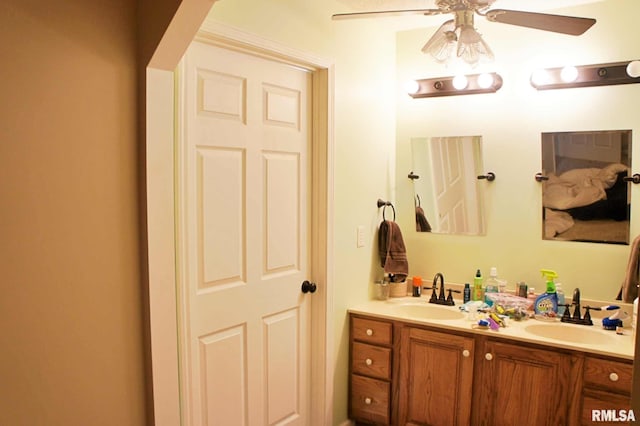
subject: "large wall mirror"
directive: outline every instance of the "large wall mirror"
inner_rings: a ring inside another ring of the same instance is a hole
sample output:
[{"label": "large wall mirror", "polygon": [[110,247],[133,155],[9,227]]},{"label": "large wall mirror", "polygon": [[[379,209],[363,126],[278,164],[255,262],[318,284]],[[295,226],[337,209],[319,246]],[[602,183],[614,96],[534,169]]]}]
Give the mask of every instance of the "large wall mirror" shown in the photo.
[{"label": "large wall mirror", "polygon": [[482,205],[482,196],[481,191],[483,187],[476,178],[482,173],[482,136],[458,136],[456,137],[425,137],[411,138],[413,173],[414,201],[416,209],[416,231],[438,233],[472,235],[485,235],[485,223]]},{"label": "large wall mirror", "polygon": [[629,244],[630,193],[629,184],[623,179],[631,174],[631,130],[614,130],[610,131],[589,131],[542,133],[542,174],[548,179],[543,181],[543,238],[550,240],[576,241],[617,244]]}]

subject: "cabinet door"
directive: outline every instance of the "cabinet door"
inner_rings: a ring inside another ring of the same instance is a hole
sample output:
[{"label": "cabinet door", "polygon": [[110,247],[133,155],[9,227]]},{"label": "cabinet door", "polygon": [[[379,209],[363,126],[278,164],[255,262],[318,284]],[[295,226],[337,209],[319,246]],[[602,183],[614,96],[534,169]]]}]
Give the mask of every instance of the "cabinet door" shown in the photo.
[{"label": "cabinet door", "polygon": [[547,350],[525,347],[515,344],[507,344],[489,340],[485,344],[478,358],[477,371],[481,372],[480,381],[475,388],[474,403],[477,408],[474,417],[474,424],[495,426],[528,425],[534,426],[545,425],[568,425],[568,408],[572,395],[579,390],[571,388],[571,356]]},{"label": "cabinet door", "polygon": [[435,332],[416,328],[406,327],[401,333],[399,400],[399,425],[470,425],[470,412],[472,392],[473,358],[474,339],[441,332]]}]

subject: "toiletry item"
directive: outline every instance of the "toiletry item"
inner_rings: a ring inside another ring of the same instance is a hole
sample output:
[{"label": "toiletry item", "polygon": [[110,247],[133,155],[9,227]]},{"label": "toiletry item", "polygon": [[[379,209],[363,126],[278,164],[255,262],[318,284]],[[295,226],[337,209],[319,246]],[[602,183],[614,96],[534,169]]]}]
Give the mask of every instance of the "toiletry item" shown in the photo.
[{"label": "toiletry item", "polygon": [[486,280],[484,300],[488,306],[493,306],[493,300],[488,297],[488,293],[495,293],[499,292],[499,288],[500,282],[497,277],[497,267],[491,267],[490,272],[490,277]]},{"label": "toiletry item", "polygon": [[566,308],[564,305],[566,304],[565,298],[565,294],[562,288],[562,284],[560,283],[556,283],[556,289],[558,312],[557,310],[558,315],[563,315]]},{"label": "toiletry item", "polygon": [[413,292],[412,293],[413,297],[419,297],[421,296],[422,282],[422,278],[419,276],[414,276],[412,279],[413,288]]},{"label": "toiletry item", "polygon": [[375,296],[377,300],[387,300],[389,296],[389,283],[385,280],[384,279],[375,282]]},{"label": "toiletry item", "polygon": [[463,303],[466,303],[470,301],[471,299],[471,292],[470,285],[469,283],[465,283],[463,294]]},{"label": "toiletry item", "polygon": [[553,271],[546,269],[542,269],[541,272],[546,281],[546,292],[541,294],[535,299],[534,306],[534,313],[553,317],[558,313],[558,305],[555,282],[554,281],[558,274]]},{"label": "toiletry item", "polygon": [[608,317],[603,318],[602,323],[602,327],[606,330],[613,330],[618,331],[618,329],[623,327],[623,321],[627,319],[629,315],[625,312],[620,310],[620,307],[616,305],[602,306],[600,309],[609,311],[610,310],[614,310],[614,313]]},{"label": "toiletry item", "polygon": [[542,269],[541,271],[542,275],[545,279],[546,291],[546,293],[556,293],[555,279],[558,277],[558,274],[554,271],[547,269]]},{"label": "toiletry item", "polygon": [[530,287],[527,291],[527,299],[531,300],[532,301],[536,301],[534,300],[538,297],[537,296],[535,292],[535,288],[534,287]]},{"label": "toiletry item", "polygon": [[527,284],[523,281],[519,283],[518,283],[516,287],[516,296],[522,297],[523,298],[527,298],[528,292]]},{"label": "toiletry item", "polygon": [[480,269],[478,269],[474,278],[473,295],[472,299],[475,301],[483,301],[484,299],[483,279],[481,273]]}]

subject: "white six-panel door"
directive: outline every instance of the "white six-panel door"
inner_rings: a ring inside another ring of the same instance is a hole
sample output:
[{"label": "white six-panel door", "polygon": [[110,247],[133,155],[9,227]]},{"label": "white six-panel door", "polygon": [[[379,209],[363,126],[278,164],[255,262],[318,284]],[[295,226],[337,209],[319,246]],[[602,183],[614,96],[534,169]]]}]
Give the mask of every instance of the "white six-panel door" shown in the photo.
[{"label": "white six-panel door", "polygon": [[303,69],[196,41],[189,48],[181,64],[178,84],[179,112],[177,159],[177,191],[180,349],[183,422],[188,425],[242,425],[309,424],[309,310],[311,295],[300,292],[302,282],[309,278],[309,192],[310,96],[311,74]]}]

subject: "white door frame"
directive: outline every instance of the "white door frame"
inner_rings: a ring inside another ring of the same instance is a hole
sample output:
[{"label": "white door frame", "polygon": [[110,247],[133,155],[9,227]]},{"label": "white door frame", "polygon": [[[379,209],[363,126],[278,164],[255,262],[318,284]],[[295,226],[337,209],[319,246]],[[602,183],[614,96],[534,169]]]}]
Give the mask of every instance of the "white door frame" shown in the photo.
[{"label": "white door frame", "polygon": [[[147,131],[146,149],[147,159],[147,229],[149,280],[149,313],[152,365],[153,397],[155,426],[175,426],[181,424],[178,346],[178,311],[176,293],[177,289],[175,217],[175,155],[174,151],[175,123],[175,89],[174,72],[147,67],[146,113]],[[222,47],[276,60],[307,69],[312,73],[313,119],[312,137],[311,204],[311,277],[318,285],[318,290],[312,298],[311,311],[312,330],[311,353],[311,405],[310,417],[317,424],[330,425],[333,417],[333,296],[333,222],[333,65],[328,61],[216,22],[205,21],[196,38]]]}]

